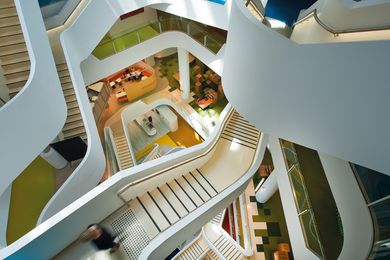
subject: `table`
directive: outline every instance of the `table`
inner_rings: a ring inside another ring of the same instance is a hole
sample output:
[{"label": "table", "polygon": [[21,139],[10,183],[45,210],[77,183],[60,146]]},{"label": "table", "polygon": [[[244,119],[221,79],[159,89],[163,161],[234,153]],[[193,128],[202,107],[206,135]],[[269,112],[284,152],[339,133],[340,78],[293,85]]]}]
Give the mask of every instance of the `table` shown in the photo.
[{"label": "table", "polygon": [[149,122],[148,118],[144,115],[141,116],[135,119],[138,124],[147,134],[147,135],[152,136],[156,134],[157,132],[156,128],[155,128],[151,122]]}]

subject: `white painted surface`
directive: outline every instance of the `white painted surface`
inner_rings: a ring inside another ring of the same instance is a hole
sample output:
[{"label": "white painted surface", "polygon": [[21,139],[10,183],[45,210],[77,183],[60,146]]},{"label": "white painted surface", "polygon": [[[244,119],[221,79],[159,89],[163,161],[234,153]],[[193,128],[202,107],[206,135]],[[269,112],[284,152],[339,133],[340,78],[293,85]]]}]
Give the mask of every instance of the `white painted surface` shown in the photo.
[{"label": "white painted surface", "polygon": [[12,184],[0,195],[0,245],[0,249],[6,247],[7,245],[6,235],[7,231],[8,222],[8,218],[10,203],[11,196]]},{"label": "white painted surface", "polygon": [[225,47],[224,64],[222,81],[227,98],[237,109],[242,114],[258,127],[266,132],[305,146],[367,167],[390,175],[390,162],[379,155],[388,154],[390,125],[389,121],[383,119],[388,117],[390,91],[388,84],[390,77],[388,70],[390,63],[390,41],[380,41],[322,44],[311,44],[299,45],[277,34],[247,14],[245,7],[241,1],[235,0],[232,8],[227,43]]},{"label": "white painted surface", "polygon": [[371,251],[372,244],[374,237],[373,225],[370,213],[363,195],[356,179],[348,162],[339,159],[319,152],[320,159],[339,212],[342,222],[344,238],[342,250],[339,256],[339,259],[367,259]]},{"label": "white painted surface", "polygon": [[65,1],[59,2],[43,7],[47,13],[44,14],[44,11],[41,9],[44,17],[46,17],[44,20],[45,25],[47,29],[50,29],[64,24],[64,23],[69,17],[75,9],[80,2],[82,0],[67,0]]},{"label": "white painted surface", "polygon": [[272,156],[272,160],[274,165],[274,169],[271,175],[276,176],[278,186],[284,214],[287,226],[288,233],[293,253],[295,259],[300,259],[304,260],[313,259],[320,259],[306,247],[305,241],[294,198],[294,196],[289,177],[286,168],[282,150],[278,138],[269,136],[269,150]]},{"label": "white painted surface", "polygon": [[256,200],[261,203],[264,203],[268,201],[278,190],[277,175],[272,173],[271,173],[267,179],[256,193]]},{"label": "white painted surface", "polygon": [[61,169],[65,167],[68,163],[63,156],[50,146],[49,146],[39,155],[52,166],[56,169]]},{"label": "white painted surface", "polygon": [[181,48],[178,48],[178,57],[179,73],[180,81],[179,79],[180,85],[181,95],[182,99],[186,100],[189,99],[190,91],[190,83],[189,62],[189,52]]},{"label": "white painted surface", "polygon": [[0,162],[2,175],[0,185],[0,196],[4,192],[14,180],[40,153],[56,136],[61,129],[66,119],[66,106],[59,81],[39,7],[37,1],[20,0],[15,2],[18,13],[23,16],[19,17],[31,61],[31,70],[28,81],[23,89],[10,101],[0,109],[0,120],[1,124],[0,131],[1,144],[0,149]]}]

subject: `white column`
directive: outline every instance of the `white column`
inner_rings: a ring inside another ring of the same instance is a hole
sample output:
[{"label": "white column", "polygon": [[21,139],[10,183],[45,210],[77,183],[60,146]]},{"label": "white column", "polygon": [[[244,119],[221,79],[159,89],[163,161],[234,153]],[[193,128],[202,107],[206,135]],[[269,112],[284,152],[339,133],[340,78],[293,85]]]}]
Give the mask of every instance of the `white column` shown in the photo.
[{"label": "white column", "polygon": [[182,99],[186,100],[189,99],[190,91],[190,87],[189,66],[189,55],[188,51],[181,48],[178,48],[178,57],[179,69],[180,83],[180,87],[182,94]]},{"label": "white column", "polygon": [[60,154],[50,146],[48,146],[40,155],[43,159],[47,161],[50,165],[57,169],[61,169],[65,167],[68,163],[68,161]]},{"label": "white column", "polygon": [[247,213],[246,206],[245,195],[244,193],[239,196],[239,201],[241,217],[242,225],[242,230],[244,242],[244,248],[247,256],[248,255],[249,256],[253,254],[253,249],[251,244],[251,240],[249,232],[249,225],[247,219]]},{"label": "white column", "polygon": [[238,218],[241,216],[239,216],[237,211],[237,207],[236,202],[237,204],[237,199],[232,203],[233,205],[234,220],[235,232],[236,230],[235,235],[235,237],[234,238],[238,244],[240,243],[239,238],[239,234],[240,236],[239,232],[240,232],[238,224]]},{"label": "white column", "polygon": [[278,187],[276,175],[277,175],[277,170],[274,169],[267,179],[256,193],[256,200],[261,203],[265,203],[266,202],[278,191]]}]

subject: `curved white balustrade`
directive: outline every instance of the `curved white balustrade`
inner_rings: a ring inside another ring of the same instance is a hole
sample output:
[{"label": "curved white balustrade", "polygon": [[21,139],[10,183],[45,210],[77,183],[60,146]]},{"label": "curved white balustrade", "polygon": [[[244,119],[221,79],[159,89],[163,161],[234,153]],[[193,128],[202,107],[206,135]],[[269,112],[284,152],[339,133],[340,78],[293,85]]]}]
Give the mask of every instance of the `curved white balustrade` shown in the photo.
[{"label": "curved white balustrade", "polygon": [[390,27],[390,1],[386,0],[373,0],[356,2],[352,0],[318,0],[309,8],[301,13],[299,19],[303,18],[316,10],[318,18],[324,26],[337,32],[359,31],[370,30],[376,30]]},{"label": "curved white balustrade", "polygon": [[224,65],[222,81],[227,98],[239,112],[265,132],[335,156],[390,175],[390,162],[380,155],[388,154],[390,125],[387,119],[390,109],[388,84],[390,77],[388,70],[390,66],[390,41],[382,41],[298,45],[274,32],[256,20],[250,15],[241,1],[236,0],[232,6],[228,38],[225,46]]},{"label": "curved white balustrade", "polygon": [[[31,68],[29,78],[26,84],[20,92],[11,100],[0,109],[0,134],[1,138],[0,153],[1,176],[0,189],[0,197],[5,191],[22,172],[44,149],[57,135],[63,126],[66,119],[66,106],[61,87],[57,74],[55,65],[39,7],[37,1],[21,0],[15,0],[16,7],[19,14],[19,19],[23,32],[31,63]],[[7,226],[7,219],[2,219],[1,226]]]}]

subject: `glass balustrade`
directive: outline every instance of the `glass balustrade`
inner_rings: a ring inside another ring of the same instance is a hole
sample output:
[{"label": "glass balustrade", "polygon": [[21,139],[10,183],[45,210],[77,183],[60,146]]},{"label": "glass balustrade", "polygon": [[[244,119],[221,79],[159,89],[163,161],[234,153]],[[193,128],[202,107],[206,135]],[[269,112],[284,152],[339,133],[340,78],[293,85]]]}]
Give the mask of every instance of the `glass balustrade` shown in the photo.
[{"label": "glass balustrade", "polygon": [[280,140],[281,145],[290,181],[294,195],[295,202],[297,209],[298,216],[301,223],[301,226],[305,239],[306,246],[321,259],[325,259],[324,251],[319,235],[318,228],[316,224],[314,213],[312,209],[306,186],[299,162],[297,154],[294,147],[294,144],[285,140]]},{"label": "glass balustrade", "polygon": [[92,54],[99,59],[103,59],[122,51],[156,36],[162,33],[172,31],[179,31],[185,33],[190,36],[202,45],[211,51],[216,55],[226,41],[218,40],[211,35],[206,30],[206,25],[201,24],[190,20],[179,17],[176,18],[160,19],[149,23],[130,32],[114,38],[106,36],[93,51]]}]

